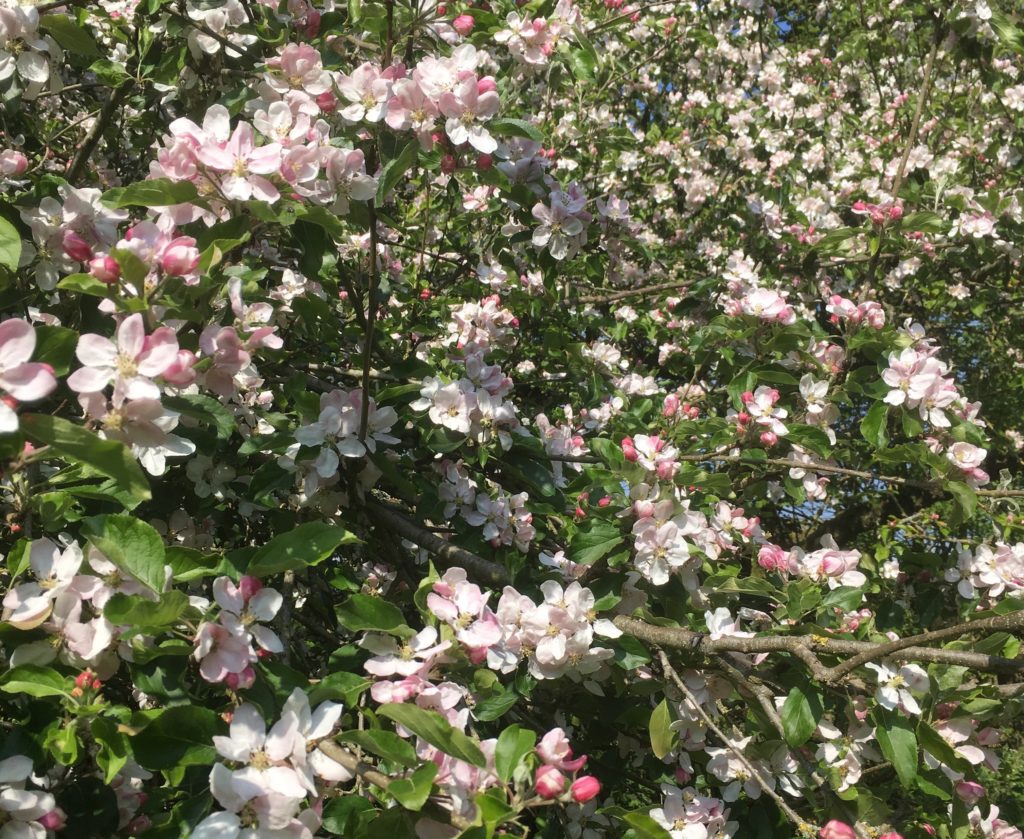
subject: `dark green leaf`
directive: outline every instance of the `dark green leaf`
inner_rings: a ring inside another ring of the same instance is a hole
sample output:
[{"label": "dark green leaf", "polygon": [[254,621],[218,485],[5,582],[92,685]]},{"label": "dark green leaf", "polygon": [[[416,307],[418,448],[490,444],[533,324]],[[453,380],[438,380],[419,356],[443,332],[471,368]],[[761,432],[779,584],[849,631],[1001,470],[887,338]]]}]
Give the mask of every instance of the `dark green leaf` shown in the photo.
[{"label": "dark green leaf", "polygon": [[84,464],[114,480],[134,497],[144,500],[151,498],[149,484],[129,450],[119,441],[102,439],[92,432],[65,419],[37,414],[23,414],[20,418],[21,427],[27,436],[50,447],[58,455],[73,462]]},{"label": "dark green leaf", "polygon": [[163,591],[166,579],[164,566],[165,550],[161,537],[151,525],[131,516],[122,514],[113,514],[87,518],[83,524],[82,533],[90,543],[120,569],[158,594]]},{"label": "dark green leaf", "polygon": [[0,690],[9,693],[20,693],[35,697],[58,696],[68,696],[71,687],[70,681],[52,668],[31,664],[25,664],[10,669],[0,677]]},{"label": "dark green leaf", "polygon": [[349,599],[336,608],[336,614],[340,623],[348,629],[354,631],[372,630],[390,633],[402,636],[411,634],[411,630],[406,625],[401,611],[394,605],[378,597],[354,593]]},{"label": "dark green leaf", "polygon": [[427,762],[415,770],[409,777],[392,781],[388,787],[388,792],[395,797],[402,806],[409,810],[418,811],[422,808],[430,794],[438,769],[437,763]]},{"label": "dark green leaf", "polygon": [[883,755],[893,766],[902,785],[907,788],[912,786],[917,775],[918,757],[918,748],[917,739],[909,721],[898,714],[876,709],[876,736]]},{"label": "dark green leaf", "polygon": [[889,439],[886,426],[889,406],[883,402],[876,402],[868,411],[860,424],[860,431],[864,438],[876,449],[886,448]]},{"label": "dark green leaf", "polygon": [[224,723],[213,710],[194,705],[185,705],[167,708],[140,732],[130,739],[135,759],[143,767],[150,770],[165,770],[183,766],[210,764],[218,758],[212,742],[213,736],[225,734]]},{"label": "dark green leaf", "polygon": [[501,136],[521,137],[543,143],[544,138],[540,131],[531,123],[518,119],[495,119],[488,123],[489,130],[494,134]]},{"label": "dark green leaf", "polygon": [[372,753],[386,760],[411,768],[416,766],[420,762],[410,741],[399,736],[393,732],[377,729],[375,730],[356,730],[342,733],[336,738],[341,742],[354,743],[364,750]]},{"label": "dark green leaf", "polygon": [[529,729],[525,729],[515,724],[505,728],[499,736],[495,751],[495,770],[499,778],[506,783],[510,782],[516,767],[533,749],[536,742],[536,733]]},{"label": "dark green leaf", "polygon": [[410,140],[404,147],[397,157],[386,163],[380,176],[375,200],[377,205],[383,204],[387,196],[396,186],[408,170],[414,167],[418,159],[419,144],[418,140]]},{"label": "dark green leaf", "polygon": [[234,415],[219,401],[211,397],[198,394],[184,394],[176,397],[163,397],[163,404],[171,410],[198,420],[203,424],[215,428],[218,439],[227,439],[235,432],[236,422]]},{"label": "dark green leaf", "polygon": [[426,710],[412,704],[390,703],[381,706],[378,710],[379,715],[392,720],[451,756],[481,768],[486,767],[486,760],[478,745],[465,734],[452,727],[446,719],[436,712]]},{"label": "dark green leaf", "polygon": [[247,569],[248,574],[259,577],[264,577],[317,564],[330,557],[338,546],[358,542],[358,538],[343,527],[322,522],[308,522],[277,536],[258,550],[252,558]]},{"label": "dark green leaf", "polygon": [[113,624],[121,626],[143,627],[153,629],[172,626],[190,606],[187,595],[180,591],[173,590],[163,594],[157,602],[141,597],[117,593],[113,595],[104,607],[103,612],[105,618]]},{"label": "dark green leaf", "polygon": [[620,528],[615,524],[599,519],[592,519],[586,528],[578,530],[569,543],[568,556],[574,562],[585,565],[590,565],[610,553],[624,541]]},{"label": "dark green leaf", "polygon": [[798,747],[807,741],[814,732],[821,718],[823,711],[819,695],[809,685],[798,685],[791,689],[781,710],[781,717],[786,741],[792,747]]},{"label": "dark green leaf", "polygon": [[40,18],[39,27],[50,34],[62,48],[77,56],[88,58],[98,58],[101,53],[95,41],[88,31],[73,21],[69,16],[62,14],[49,14]]}]

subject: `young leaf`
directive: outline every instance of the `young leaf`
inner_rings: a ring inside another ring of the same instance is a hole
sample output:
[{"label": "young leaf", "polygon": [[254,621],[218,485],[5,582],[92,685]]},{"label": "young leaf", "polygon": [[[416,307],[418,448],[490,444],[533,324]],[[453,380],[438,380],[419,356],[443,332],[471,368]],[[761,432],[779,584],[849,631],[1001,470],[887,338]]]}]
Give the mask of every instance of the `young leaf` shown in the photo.
[{"label": "young leaf", "polygon": [[385,759],[409,768],[417,766],[419,762],[412,744],[391,731],[377,730],[350,731],[340,734],[337,739],[342,742],[353,743],[365,750]]},{"label": "young leaf", "polygon": [[860,423],[860,431],[863,436],[874,448],[879,449],[885,448],[888,444],[889,439],[886,427],[889,407],[885,402],[876,402],[868,411]]},{"label": "young leaf", "polygon": [[614,524],[598,519],[594,519],[585,530],[580,529],[570,541],[568,554],[572,561],[584,565],[590,565],[610,553],[624,541],[621,530]]},{"label": "young leaf", "polygon": [[678,733],[670,727],[673,720],[671,711],[668,704],[667,699],[663,699],[653,711],[649,723],[649,736],[653,752],[658,759],[662,759],[671,751],[678,739]]},{"label": "young leaf", "polygon": [[792,747],[798,747],[809,739],[821,718],[823,711],[818,693],[804,685],[798,685],[791,689],[780,712],[786,741]]},{"label": "young leaf", "polygon": [[387,196],[399,182],[408,170],[415,166],[418,157],[419,145],[418,140],[412,140],[407,143],[398,156],[391,160],[385,165],[381,174],[375,200],[377,205],[383,204]]},{"label": "young leaf", "polygon": [[495,769],[498,776],[503,782],[508,783],[511,779],[515,769],[523,758],[533,750],[536,740],[536,733],[531,730],[522,728],[518,725],[511,725],[504,729],[500,735],[495,750]]},{"label": "young leaf", "polygon": [[20,418],[21,428],[27,436],[38,442],[48,445],[58,455],[73,462],[84,464],[106,476],[112,478],[133,497],[147,501],[151,496],[148,482],[129,450],[119,441],[102,439],[92,432],[65,419],[37,414],[23,414]]},{"label": "young leaf", "polygon": [[20,234],[14,226],[4,218],[0,216],[0,265],[13,272],[17,270],[21,256],[22,242]]},{"label": "young leaf", "polygon": [[523,120],[505,118],[492,120],[488,124],[489,130],[496,135],[503,136],[521,137],[543,143],[544,138],[541,132],[533,125]]},{"label": "young leaf", "polygon": [[150,207],[171,205],[194,202],[198,197],[195,185],[189,181],[175,181],[160,178],[141,181],[125,187],[116,187],[108,190],[100,197],[103,203],[115,208],[121,208],[131,206],[145,206]]},{"label": "young leaf", "polygon": [[405,624],[401,611],[394,605],[378,597],[360,594],[355,594],[336,608],[336,614],[340,623],[348,629],[354,631],[372,630],[395,634],[400,636],[412,632]]},{"label": "young leaf", "polygon": [[879,710],[877,714],[876,734],[882,753],[893,766],[901,783],[907,789],[913,785],[917,774],[918,758],[918,743],[913,729],[907,719],[894,713],[883,713]]},{"label": "young leaf", "polygon": [[112,514],[87,518],[83,524],[82,533],[90,543],[120,569],[156,593],[162,592],[165,584],[165,549],[161,537],[151,525],[128,515]]},{"label": "young leaf", "polygon": [[162,595],[159,601],[155,602],[147,598],[116,593],[108,600],[103,610],[104,617],[113,624],[120,626],[155,628],[170,627],[189,607],[189,601],[184,592],[173,590]]},{"label": "young leaf", "polygon": [[209,764],[217,759],[217,753],[212,743],[212,737],[225,733],[224,724],[213,710],[194,705],[183,705],[169,708],[163,711],[140,732],[130,739],[135,760],[143,767],[150,770],[166,770],[180,767]]},{"label": "young leaf", "polygon": [[392,794],[402,806],[409,810],[418,811],[422,808],[430,794],[438,769],[437,763],[428,762],[416,769],[409,777],[393,781],[388,785],[388,792]]},{"label": "young leaf", "polygon": [[246,572],[252,576],[263,577],[316,565],[328,558],[338,546],[360,541],[357,537],[342,527],[321,522],[308,522],[275,537],[253,555]]},{"label": "young leaf", "polygon": [[22,693],[36,698],[50,696],[69,696],[70,681],[52,668],[31,664],[25,664],[10,669],[0,677],[0,690],[13,694]]},{"label": "young leaf", "polygon": [[452,727],[450,723],[437,712],[426,710],[412,704],[390,703],[381,706],[378,710],[378,714],[394,721],[452,757],[482,768],[486,766],[486,760],[478,745],[464,733]]}]

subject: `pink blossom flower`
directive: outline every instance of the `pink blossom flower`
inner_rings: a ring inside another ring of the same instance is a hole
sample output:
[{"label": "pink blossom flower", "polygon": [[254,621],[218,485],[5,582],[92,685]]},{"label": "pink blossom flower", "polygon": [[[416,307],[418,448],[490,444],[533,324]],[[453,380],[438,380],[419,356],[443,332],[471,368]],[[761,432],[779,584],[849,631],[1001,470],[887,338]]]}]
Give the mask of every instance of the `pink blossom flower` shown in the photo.
[{"label": "pink blossom flower", "polygon": [[[0,323],[0,388],[15,399],[23,401],[34,401],[44,398],[56,388],[56,379],[50,366],[43,363],[29,361],[36,348],[36,335],[34,329],[27,321],[11,318]],[[11,433],[18,429],[18,418],[12,407],[5,399],[0,404],[0,433]]]},{"label": "pink blossom flower", "polygon": [[384,76],[380,67],[369,62],[365,62],[354,70],[351,75],[341,74],[338,78],[337,89],[350,104],[341,110],[341,115],[350,122],[357,123],[365,120],[372,123],[380,122],[384,116],[391,93],[392,81]]},{"label": "pink blossom flower", "polygon": [[556,767],[549,765],[543,765],[537,769],[535,780],[535,791],[542,799],[549,800],[559,797],[565,789],[568,780]]},{"label": "pink blossom flower", "polygon": [[439,100],[439,110],[447,117],[445,129],[450,141],[456,146],[460,146],[468,142],[477,151],[486,154],[491,154],[497,150],[497,142],[487,130],[484,123],[496,114],[500,103],[498,93],[493,90],[479,91],[477,78],[473,76],[460,81],[453,90],[443,93]]},{"label": "pink blossom flower", "polygon": [[278,171],[282,158],[282,147],[274,142],[261,147],[256,147],[253,126],[242,121],[236,127],[228,141],[223,147],[207,143],[197,150],[198,160],[214,171],[225,173],[221,180],[220,190],[227,199],[246,201],[252,198],[270,203],[276,202],[280,196],[278,189],[265,177]]},{"label": "pink blossom flower", "polygon": [[85,366],[74,372],[68,379],[70,389],[82,394],[99,393],[113,380],[115,396],[120,394],[130,399],[159,399],[160,391],[152,379],[162,374],[177,359],[178,345],[174,331],[168,327],[160,327],[147,337],[142,315],[137,312],[124,319],[118,327],[116,334],[117,344],[98,334],[84,334],[79,339],[75,355]]},{"label": "pink blossom flower", "polygon": [[833,819],[827,822],[819,832],[820,839],[857,839],[856,833],[852,827],[844,822]]}]

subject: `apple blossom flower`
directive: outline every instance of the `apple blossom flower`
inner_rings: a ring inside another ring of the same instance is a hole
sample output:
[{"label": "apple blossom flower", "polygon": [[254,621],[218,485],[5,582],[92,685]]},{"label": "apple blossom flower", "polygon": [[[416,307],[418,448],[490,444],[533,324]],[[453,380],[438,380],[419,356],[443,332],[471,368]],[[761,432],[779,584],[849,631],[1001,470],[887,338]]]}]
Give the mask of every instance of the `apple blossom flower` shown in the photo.
[{"label": "apple blossom flower", "polygon": [[912,692],[921,693],[927,692],[930,682],[927,674],[920,666],[913,664],[903,665],[898,670],[886,664],[868,662],[865,666],[877,673],[878,687],[875,693],[875,700],[884,708],[891,711],[899,708],[902,712],[914,715],[919,715],[923,712]]},{"label": "apple blossom flower", "polygon": [[[34,329],[27,321],[11,318],[0,323],[0,389],[14,399],[28,402],[40,400],[51,393],[56,388],[57,382],[51,367],[43,363],[29,361],[36,348],[36,334]],[[12,406],[6,400],[0,400],[0,434],[12,433],[19,428],[18,418]]]},{"label": "apple blossom flower", "polygon": [[115,397],[122,396],[128,399],[160,399],[160,390],[152,380],[160,375],[177,359],[178,345],[174,331],[168,327],[160,327],[147,337],[142,315],[136,312],[124,319],[116,329],[117,344],[98,334],[84,334],[79,339],[75,354],[85,366],[74,372],[68,379],[68,386],[80,394],[99,393],[113,380]]},{"label": "apple blossom flower", "polygon": [[29,548],[29,569],[35,580],[17,585],[6,594],[3,601],[5,612],[4,619],[19,629],[31,629],[40,624],[50,613],[54,600],[74,583],[84,557],[78,543],[72,542],[62,549],[47,537],[32,542]]},{"label": "apple blossom flower", "polygon": [[220,189],[225,198],[247,202],[252,198],[269,203],[275,202],[281,197],[277,187],[265,177],[278,171],[282,158],[282,149],[279,143],[271,143],[257,148],[255,142],[255,134],[252,125],[240,121],[224,146],[207,143],[201,146],[196,153],[197,159],[211,170],[221,173]]},{"label": "apple blossom flower", "polygon": [[340,94],[350,103],[340,111],[345,120],[356,124],[364,120],[373,123],[382,121],[387,108],[387,103],[391,95],[392,81],[383,74],[380,67],[369,62],[365,62],[354,70],[351,75],[342,74],[338,77],[337,88]]},{"label": "apple blossom flower", "polygon": [[566,787],[567,779],[556,767],[549,765],[542,765],[537,769],[535,778],[534,787],[538,796],[546,800],[558,798]]},{"label": "apple blossom flower", "polygon": [[493,154],[497,149],[497,142],[488,131],[484,123],[496,114],[500,103],[498,93],[492,89],[480,90],[480,81],[474,75],[461,80],[452,90],[444,92],[438,100],[439,109],[446,118],[445,129],[448,137],[454,146],[460,146],[468,142],[476,151],[486,154]]}]

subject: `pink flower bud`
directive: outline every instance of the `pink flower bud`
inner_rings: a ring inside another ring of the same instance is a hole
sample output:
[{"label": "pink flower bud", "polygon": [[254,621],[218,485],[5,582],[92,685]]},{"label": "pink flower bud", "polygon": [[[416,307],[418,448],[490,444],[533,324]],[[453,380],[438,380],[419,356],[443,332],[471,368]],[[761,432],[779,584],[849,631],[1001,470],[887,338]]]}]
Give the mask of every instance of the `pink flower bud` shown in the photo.
[{"label": "pink flower bud", "polygon": [[891,831],[883,834],[878,839],[903,839],[902,835],[895,831]]},{"label": "pink flower bud", "polygon": [[7,149],[0,153],[0,176],[7,177],[16,177],[20,176],[26,172],[29,164],[27,157],[22,152],[15,150]]},{"label": "pink flower bud", "polygon": [[639,456],[635,449],[633,441],[631,437],[624,437],[621,443],[625,459],[631,462],[635,462],[638,460]]},{"label": "pink flower bud", "polygon": [[489,154],[481,154],[477,156],[476,167],[477,171],[486,171],[492,168],[493,162],[493,157]]},{"label": "pink flower bud", "polygon": [[650,500],[638,500],[633,503],[632,507],[634,515],[638,518],[647,518],[653,515],[655,507],[655,503]]},{"label": "pink flower bud", "polygon": [[185,349],[179,349],[175,361],[163,371],[162,376],[169,384],[180,387],[186,387],[194,382],[197,376],[194,367],[198,357],[192,352]]},{"label": "pink flower bud", "polygon": [[315,97],[315,101],[320,110],[327,113],[333,112],[337,108],[338,101],[332,91],[326,91]]},{"label": "pink flower bud", "polygon": [[250,575],[243,575],[239,581],[238,590],[242,597],[245,604],[248,604],[252,597],[261,590],[263,586],[259,579]]},{"label": "pink flower bud", "polygon": [[771,447],[776,445],[778,441],[778,437],[776,433],[769,431],[765,431],[760,434],[760,440],[762,444],[768,447]]},{"label": "pink flower bud", "polygon": [[473,17],[469,15],[464,14],[458,16],[452,21],[452,25],[458,34],[464,37],[468,36],[474,27],[475,21]]},{"label": "pink flower bud", "polygon": [[54,831],[62,829],[65,825],[66,819],[66,815],[60,808],[56,808],[46,813],[37,820],[45,829]]},{"label": "pink flower bud", "polygon": [[579,803],[584,803],[594,798],[600,793],[601,787],[600,783],[596,777],[592,776],[583,776],[576,779],[571,785],[570,790],[573,800]]},{"label": "pink flower bud", "polygon": [[317,9],[311,9],[307,12],[303,32],[305,38],[312,39],[316,37],[319,32],[322,15]]},{"label": "pink flower bud", "polygon": [[607,495],[598,500],[598,504],[599,508],[604,508],[610,505],[612,498]]},{"label": "pink flower bud", "polygon": [[64,252],[70,259],[80,262],[86,262],[92,259],[93,253],[91,246],[77,233],[72,230],[66,230],[63,235],[62,245]]},{"label": "pink flower bud", "polygon": [[897,220],[903,217],[903,209],[901,205],[894,205],[889,208],[888,215],[891,220]]},{"label": "pink flower bud", "polygon": [[447,11],[447,7],[443,4],[439,4],[436,8],[437,14],[441,16],[445,15]]},{"label": "pink flower bud", "polygon": [[108,255],[93,258],[89,263],[89,272],[93,277],[101,282],[111,285],[117,282],[120,276],[121,270],[117,261],[112,257]]},{"label": "pink flower bud", "polygon": [[554,799],[560,796],[565,788],[567,779],[555,766],[545,765],[538,768],[535,781],[535,791],[542,798],[546,800]]},{"label": "pink flower bud", "polygon": [[674,774],[677,781],[680,785],[687,785],[693,776],[692,772],[682,767],[677,767]]},{"label": "pink flower bud", "polygon": [[255,672],[251,665],[247,665],[244,669],[238,673],[228,673],[225,678],[224,681],[228,688],[232,690],[247,689],[251,687],[255,680]]},{"label": "pink flower bud", "polygon": [[741,395],[741,402],[745,405],[749,404],[754,401],[754,394],[750,391],[744,391]]},{"label": "pink flower bud", "polygon": [[443,173],[448,174],[452,174],[457,168],[458,164],[456,159],[452,154],[447,154],[442,157],[440,167]]},{"label": "pink flower bud", "polygon": [[200,254],[196,246],[196,241],[193,237],[181,236],[171,241],[164,250],[160,258],[160,266],[165,273],[171,276],[185,276],[195,271],[199,264]]},{"label": "pink flower bud", "polygon": [[851,826],[843,822],[833,819],[826,823],[819,833],[820,839],[857,839],[856,834]]},{"label": "pink flower bud", "polygon": [[736,415],[736,419],[738,424],[743,425],[748,424],[751,418],[749,414],[745,411],[741,411]]},{"label": "pink flower bud", "polygon": [[493,76],[486,76],[478,80],[477,85],[478,95],[496,90],[496,82]]},{"label": "pink flower bud", "polygon": [[674,394],[670,394],[665,397],[663,404],[663,416],[668,417],[676,416],[675,415],[679,409],[680,403],[679,397]]},{"label": "pink flower bud", "polygon": [[934,827],[929,823],[922,823],[922,827],[928,834],[932,836],[936,835],[936,831]]},{"label": "pink flower bud", "polygon": [[661,460],[657,462],[656,473],[659,479],[664,480],[669,480],[674,477],[678,469],[678,465],[675,461],[667,460]]},{"label": "pink flower bud", "polygon": [[858,200],[852,204],[852,209],[857,212],[863,212],[867,210],[867,206],[864,201]]},{"label": "pink flower bud", "polygon": [[955,784],[955,792],[968,807],[972,807],[977,801],[986,796],[986,789],[981,785],[972,781],[961,781]]}]

